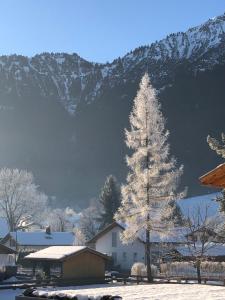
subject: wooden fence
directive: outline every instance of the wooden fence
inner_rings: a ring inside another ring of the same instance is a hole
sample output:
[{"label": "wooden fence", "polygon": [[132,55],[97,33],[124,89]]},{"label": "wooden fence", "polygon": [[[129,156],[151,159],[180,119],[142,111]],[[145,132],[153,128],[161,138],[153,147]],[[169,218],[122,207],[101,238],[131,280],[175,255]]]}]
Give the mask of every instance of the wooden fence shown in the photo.
[{"label": "wooden fence", "polygon": [[[127,274],[119,274],[116,276],[106,276],[102,278],[82,278],[67,280],[63,280],[59,278],[55,278],[45,279],[40,280],[26,279],[14,282],[0,282],[0,289],[25,289],[31,287],[43,287],[50,286],[54,287],[67,286],[73,286],[93,284],[97,284],[116,283],[116,282],[125,284],[132,283],[138,284],[143,283],[147,283],[147,276],[131,276]],[[187,283],[191,281],[197,281],[197,276],[167,276],[162,274],[154,277],[154,283]],[[203,276],[201,278],[203,283],[212,282],[220,282],[225,286],[225,275],[223,276],[213,276],[209,277]]]}]

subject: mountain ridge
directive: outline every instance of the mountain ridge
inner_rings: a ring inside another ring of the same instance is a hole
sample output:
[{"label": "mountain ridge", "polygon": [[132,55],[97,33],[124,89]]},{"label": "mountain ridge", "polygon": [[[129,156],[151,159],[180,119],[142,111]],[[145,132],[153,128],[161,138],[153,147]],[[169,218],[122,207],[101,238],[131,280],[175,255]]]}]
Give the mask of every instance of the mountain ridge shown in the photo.
[{"label": "mountain ridge", "polygon": [[[199,185],[198,177],[221,161],[209,148],[206,142],[206,135],[217,136],[224,129],[225,93],[225,14],[189,30],[188,34],[180,33],[172,34],[153,45],[140,47],[108,64],[91,63],[76,54],[46,53],[37,55],[32,58],[14,55],[0,57],[0,167],[7,167],[25,169],[33,172],[38,185],[49,195],[57,198],[57,205],[75,205],[86,206],[90,198],[97,197],[108,174],[114,174],[121,183],[125,181],[127,170],[125,156],[128,151],[124,142],[124,128],[129,128],[129,116],[141,77],[147,70],[154,86],[157,90],[163,113],[168,121],[166,125],[170,132],[171,154],[177,158],[179,164],[184,164],[184,173],[182,184],[189,187],[189,195],[205,194],[209,190]],[[193,42],[193,36],[196,43],[190,45],[189,39]],[[190,46],[193,52],[192,57],[189,50]]]},{"label": "mountain ridge", "polygon": [[[7,86],[4,75],[9,78],[19,96],[27,95],[26,86],[32,86],[39,90],[40,96],[54,96],[64,107],[69,113],[74,114],[78,105],[82,101],[89,103],[97,97],[101,96],[105,88],[111,88],[124,82],[137,79],[136,68],[143,73],[149,71],[152,82],[156,88],[161,88],[168,83],[168,76],[172,82],[174,74],[174,68],[182,62],[188,59],[188,63],[198,60],[198,65],[196,69],[204,70],[218,63],[218,55],[214,54],[209,58],[204,57],[208,51],[220,46],[221,42],[225,39],[225,14],[209,20],[203,24],[189,29],[185,32],[172,33],[161,40],[146,46],[139,47],[116,59],[111,62],[106,64],[90,62],[82,58],[76,53],[71,54],[63,53],[44,53],[29,57],[20,55],[4,56],[0,56],[0,76],[2,84],[0,86],[0,92],[11,92],[12,87]],[[219,58],[225,53],[225,49],[220,49]]]}]

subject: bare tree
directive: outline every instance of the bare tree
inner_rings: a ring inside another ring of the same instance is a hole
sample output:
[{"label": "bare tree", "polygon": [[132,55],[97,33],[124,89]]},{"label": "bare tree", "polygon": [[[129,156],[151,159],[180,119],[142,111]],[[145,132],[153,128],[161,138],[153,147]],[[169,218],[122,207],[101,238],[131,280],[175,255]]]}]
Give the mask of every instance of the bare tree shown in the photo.
[{"label": "bare tree", "polygon": [[58,208],[52,209],[51,207],[47,207],[45,213],[45,217],[46,215],[44,222],[42,220],[42,225],[48,226],[46,225],[50,226],[52,231],[56,231],[60,232],[69,231],[73,230],[76,221],[78,221],[79,215],[79,214],[75,212],[72,208],[68,207],[64,209],[62,208]]},{"label": "bare tree", "polygon": [[76,227],[76,229],[75,227],[73,231],[74,233],[75,238],[74,243],[74,245],[78,246],[82,246],[86,244],[87,240],[86,236],[84,234],[80,228]]},{"label": "bare tree", "polygon": [[22,228],[29,227],[35,220],[40,213],[43,212],[47,200],[47,196],[43,193],[39,192],[37,187],[34,183],[34,181],[32,173],[22,170],[4,168],[0,170],[0,207],[2,216],[6,218],[10,231],[14,231]]},{"label": "bare tree", "polygon": [[99,203],[99,202],[92,198],[90,206],[82,211],[79,224],[79,228],[86,241],[87,241],[94,237],[98,232],[100,228],[99,216],[99,212],[102,208]]},{"label": "bare tree", "polygon": [[187,241],[187,245],[184,250],[184,255],[189,257],[193,262],[195,267],[196,267],[198,283],[201,283],[201,263],[207,259],[209,251],[222,243],[223,243],[224,239],[220,233],[223,226],[222,223],[222,219],[218,216],[209,217],[209,206],[205,205],[207,206],[202,207],[198,206],[196,207],[195,212],[189,213],[186,222],[186,230],[184,233]]}]

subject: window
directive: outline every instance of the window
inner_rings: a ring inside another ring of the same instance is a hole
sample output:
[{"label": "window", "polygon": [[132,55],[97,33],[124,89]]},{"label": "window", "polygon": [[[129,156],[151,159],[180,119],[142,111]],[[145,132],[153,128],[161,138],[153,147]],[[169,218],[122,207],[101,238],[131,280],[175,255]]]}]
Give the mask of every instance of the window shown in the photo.
[{"label": "window", "polygon": [[137,252],[134,252],[133,255],[133,262],[137,262]]},{"label": "window", "polygon": [[116,252],[112,252],[112,255],[113,265],[116,265],[117,261],[117,253]]},{"label": "window", "polygon": [[117,247],[117,232],[112,232],[112,247]]},{"label": "window", "polygon": [[127,253],[125,252],[123,252],[123,262],[126,262],[127,260]]}]

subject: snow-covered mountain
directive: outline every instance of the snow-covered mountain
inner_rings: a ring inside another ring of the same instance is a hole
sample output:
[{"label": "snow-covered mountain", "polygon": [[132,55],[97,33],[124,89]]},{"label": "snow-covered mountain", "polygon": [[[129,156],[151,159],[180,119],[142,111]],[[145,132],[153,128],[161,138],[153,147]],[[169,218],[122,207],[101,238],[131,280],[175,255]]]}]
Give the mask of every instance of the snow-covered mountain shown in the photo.
[{"label": "snow-covered mountain", "polygon": [[83,59],[76,54],[56,53],[44,53],[30,58],[18,55],[6,56],[0,56],[0,93],[7,93],[13,92],[22,97],[28,94],[32,90],[44,97],[53,97],[62,103],[66,110],[73,114],[81,101],[89,103],[103,94],[105,90],[122,84],[128,82],[135,82],[146,70],[150,73],[153,83],[158,88],[162,88],[167,84],[172,82],[174,78],[174,73],[178,66],[185,61],[195,63],[193,71],[201,71],[210,68],[214,65],[220,63],[225,60],[224,56],[225,52],[224,42],[225,40],[225,14],[224,15],[211,19],[202,25],[190,29],[186,32],[181,32],[169,35],[164,39],[151,44],[151,45],[138,48],[121,58],[115,59],[112,63],[102,64],[89,62]]},{"label": "snow-covered mountain", "polygon": [[43,53],[30,58],[18,55],[0,56],[0,167],[6,166],[27,169],[33,172],[37,182],[47,194],[55,196],[58,200],[68,204],[76,203],[85,206],[90,198],[97,196],[108,174],[114,174],[121,183],[125,180],[127,170],[124,158],[128,151],[124,142],[124,128],[129,126],[128,118],[140,79],[145,72],[149,73],[153,84],[157,89],[163,112],[167,120],[167,126],[170,131],[171,152],[184,167],[183,185],[189,186],[189,195],[206,194],[207,188],[199,186],[198,177],[215,166],[219,161],[217,155],[210,150],[206,142],[206,135],[218,136],[224,129],[225,107],[225,14],[183,33],[171,34],[164,39],[147,46],[140,47],[120,58],[115,59],[112,63],[100,64],[86,61],[76,54],[56,53]]}]

